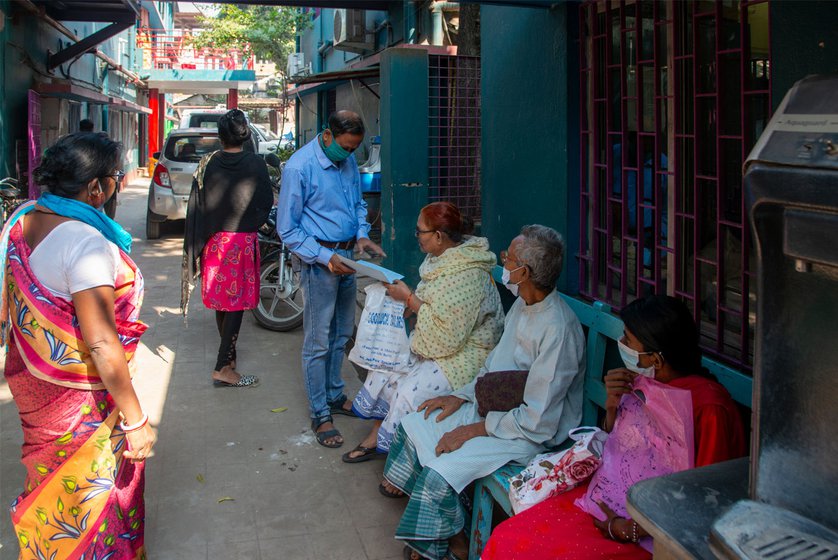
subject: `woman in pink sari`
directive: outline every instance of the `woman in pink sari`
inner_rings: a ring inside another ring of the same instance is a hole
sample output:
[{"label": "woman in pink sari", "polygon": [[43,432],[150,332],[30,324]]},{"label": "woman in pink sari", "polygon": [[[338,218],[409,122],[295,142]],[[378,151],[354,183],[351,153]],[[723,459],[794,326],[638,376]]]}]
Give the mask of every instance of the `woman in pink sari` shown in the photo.
[{"label": "woman in pink sari", "polygon": [[144,287],[140,272],[129,256],[131,236],[101,211],[125,175],[120,170],[121,146],[103,134],[79,133],[66,136],[48,149],[34,177],[46,191],[37,201],[25,204],[8,221],[0,239],[3,337],[8,346],[4,373],[20,415],[24,436],[21,459],[27,471],[23,492],[13,503],[11,512],[22,559],[144,559],[144,462],[156,439],[131,383],[133,356],[146,326],[138,320]]}]

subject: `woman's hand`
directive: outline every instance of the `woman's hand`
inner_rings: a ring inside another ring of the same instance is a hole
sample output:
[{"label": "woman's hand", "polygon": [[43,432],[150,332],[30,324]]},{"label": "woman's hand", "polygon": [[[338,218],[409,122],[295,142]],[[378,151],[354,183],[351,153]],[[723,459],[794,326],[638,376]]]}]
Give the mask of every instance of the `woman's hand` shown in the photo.
[{"label": "woman's hand", "polygon": [[631,392],[634,381],[638,374],[624,368],[613,369],[608,371],[604,379],[605,386],[607,394],[606,405],[606,409],[612,409],[616,410],[623,395]]},{"label": "woman's hand", "polygon": [[391,284],[384,283],[384,285],[388,295],[394,300],[399,301],[406,302],[412,291],[405,283],[400,280],[398,280]]},{"label": "woman's hand", "polygon": [[470,439],[488,435],[485,428],[485,421],[458,427],[442,436],[435,449],[437,457],[443,453],[450,453],[455,451],[461,447]]},{"label": "woman's hand", "polygon": [[436,419],[438,423],[455,412],[461,407],[465,400],[459,398],[451,395],[447,395],[430,399],[422,403],[417,410],[419,412],[425,411],[425,418],[427,419],[431,413],[438,409],[442,410]]},{"label": "woman's hand", "polygon": [[123,457],[131,460],[132,463],[142,462],[149,456],[152,448],[156,440],[156,436],[150,425],[147,422],[142,428],[126,433],[127,445],[127,450],[123,453]]},{"label": "woman's hand", "polygon": [[619,516],[603,502],[596,502],[607,517],[603,522],[594,517],[594,524],[604,537],[619,542],[636,542],[635,538],[639,537],[639,530],[634,521]]}]

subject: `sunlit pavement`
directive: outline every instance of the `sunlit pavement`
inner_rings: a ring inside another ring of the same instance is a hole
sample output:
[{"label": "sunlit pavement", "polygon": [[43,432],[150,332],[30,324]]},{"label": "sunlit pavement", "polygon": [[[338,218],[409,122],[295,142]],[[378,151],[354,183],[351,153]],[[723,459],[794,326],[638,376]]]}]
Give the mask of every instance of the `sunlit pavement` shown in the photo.
[{"label": "sunlit pavement", "polygon": [[[242,373],[259,375],[262,384],[250,389],[213,388],[210,377],[219,341],[212,312],[203,308],[198,291],[194,294],[187,325],[179,314],[182,224],[170,224],[159,241],[144,240],[148,179],[134,181],[120,197],[117,219],[134,235],[133,255],[145,277],[145,300],[141,319],[150,326],[137,353],[138,373],[134,381],[142,403],[159,435],[154,454],[147,462],[146,510],[146,545],[150,559],[373,559],[402,558],[400,545],[392,538],[405,501],[383,498],[376,490],[384,464],[381,459],[348,466],[339,457],[360,441],[370,426],[364,421],[338,415],[336,422],[347,442],[337,451],[319,446],[311,433],[301,370],[302,329],[287,334],[263,330],[246,314],[238,344],[238,368]],[[21,488],[25,473],[19,462],[22,436],[16,409],[4,381],[0,377],[0,504],[10,504]],[[17,559],[17,547],[8,514],[0,515],[0,560]],[[343,366],[350,398],[361,385],[349,363]]]}]

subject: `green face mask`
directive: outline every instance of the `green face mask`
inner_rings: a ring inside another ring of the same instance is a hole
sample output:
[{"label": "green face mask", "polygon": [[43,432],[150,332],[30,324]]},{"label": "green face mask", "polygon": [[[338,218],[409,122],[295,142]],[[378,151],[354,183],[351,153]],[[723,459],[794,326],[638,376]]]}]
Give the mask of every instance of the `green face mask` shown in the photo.
[{"label": "green face mask", "polygon": [[320,138],[320,145],[327,157],[334,163],[340,163],[349,157],[351,153],[340,146],[336,141],[334,134],[332,134],[332,141],[329,146],[325,146],[322,135],[321,133]]}]

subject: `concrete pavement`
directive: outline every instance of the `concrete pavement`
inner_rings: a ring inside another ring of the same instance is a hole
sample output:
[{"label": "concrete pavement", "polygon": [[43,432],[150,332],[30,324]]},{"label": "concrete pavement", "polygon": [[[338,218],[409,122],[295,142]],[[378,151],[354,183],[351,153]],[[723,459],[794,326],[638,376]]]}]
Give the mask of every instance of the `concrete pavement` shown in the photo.
[{"label": "concrete pavement", "polygon": [[[302,330],[282,334],[261,329],[247,313],[238,342],[238,370],[261,377],[261,385],[251,389],[213,389],[210,378],[219,340],[212,312],[204,309],[196,292],[186,326],[179,313],[182,226],[178,224],[159,241],[144,240],[147,179],[132,184],[120,197],[117,219],[132,233],[135,242],[132,254],[144,274],[146,286],[142,318],[149,326],[137,355],[139,369],[135,382],[142,403],[158,433],[158,442],[147,466],[145,543],[151,560],[225,560],[338,559],[382,560],[402,558],[400,544],[392,538],[405,501],[383,498],[376,490],[385,462],[378,460],[352,465],[341,463],[341,454],[353,448],[369,430],[368,422],[341,416],[335,419],[347,442],[337,451],[319,446],[311,433],[300,361]],[[16,409],[4,381],[0,377],[0,505],[0,560],[17,558],[17,546],[5,508],[21,490],[25,472],[19,462],[22,436]],[[343,370],[350,399],[361,385],[348,361]],[[288,407],[285,412],[270,412],[279,407]]]}]

